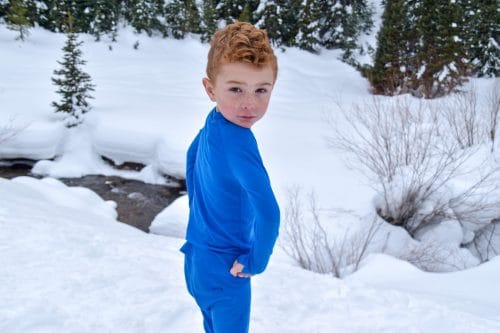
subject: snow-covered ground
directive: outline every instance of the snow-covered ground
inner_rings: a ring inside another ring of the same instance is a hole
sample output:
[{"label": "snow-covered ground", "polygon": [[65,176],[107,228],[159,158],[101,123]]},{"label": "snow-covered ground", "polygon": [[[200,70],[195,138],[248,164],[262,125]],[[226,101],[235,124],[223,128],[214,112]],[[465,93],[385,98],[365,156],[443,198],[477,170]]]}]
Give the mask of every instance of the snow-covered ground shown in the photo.
[{"label": "snow-covered ground", "polygon": [[[50,177],[39,180],[28,177],[0,181],[0,332],[201,332],[201,316],[184,287],[181,247],[187,211],[186,198],[182,197],[158,215],[152,228],[157,234],[147,234],[116,221],[114,203],[104,201],[88,189],[68,187],[51,177],[76,176],[93,173],[116,174],[155,183],[165,182],[161,173],[183,176],[185,152],[212,105],[204,94],[201,83],[208,47],[193,39],[178,41],[137,36],[126,29],[120,32],[118,43],[94,42],[91,37],[82,36],[84,57],[88,62],[86,69],[96,85],[94,107],[81,127],[69,130],[57,121],[50,104],[58,98],[49,78],[60,59],[64,36],[36,29],[24,44],[14,41],[15,34],[0,25],[0,129],[11,127],[22,129],[18,135],[0,144],[0,158],[21,157],[40,159],[33,171]],[[500,332],[500,261],[498,257],[485,264],[460,272],[436,274],[422,272],[407,263],[385,255],[372,255],[363,261],[360,269],[343,280],[302,270],[278,247],[265,274],[253,278],[252,332],[422,332]],[[326,120],[334,102],[349,104],[369,98],[367,82],[352,68],[336,60],[336,52],[325,52],[318,56],[291,49],[279,54],[280,72],[268,113],[254,130],[281,207],[286,207],[288,189],[298,185],[306,191],[314,190],[322,210],[337,212],[331,222],[333,228],[351,223],[354,216],[366,216],[372,209],[373,191],[359,173],[345,166],[341,154],[328,147],[325,140],[332,130]],[[139,173],[114,170],[100,159],[100,154],[118,161],[142,162],[148,166]],[[477,80],[476,85],[487,87],[489,80]],[[138,40],[139,50],[132,48]]]}]

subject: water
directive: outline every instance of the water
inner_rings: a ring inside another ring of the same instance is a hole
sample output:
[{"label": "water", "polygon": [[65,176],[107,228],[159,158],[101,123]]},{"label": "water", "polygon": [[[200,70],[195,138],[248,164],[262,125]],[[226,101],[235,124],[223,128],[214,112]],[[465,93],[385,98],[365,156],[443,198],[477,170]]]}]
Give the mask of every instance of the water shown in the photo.
[{"label": "water", "polygon": [[[185,184],[184,180],[177,180],[171,183],[174,185],[161,185],[149,184],[139,181],[114,176],[88,175],[80,178],[60,178],[59,180],[69,186],[79,186],[91,189],[99,195],[105,200],[112,200],[116,202],[119,221],[133,226],[148,233],[149,227],[156,216],[160,212],[177,198],[185,193]],[[28,176],[41,178],[30,173],[32,163],[25,161],[25,163],[20,163],[9,165],[0,165],[0,177],[9,179],[20,176]]]}]

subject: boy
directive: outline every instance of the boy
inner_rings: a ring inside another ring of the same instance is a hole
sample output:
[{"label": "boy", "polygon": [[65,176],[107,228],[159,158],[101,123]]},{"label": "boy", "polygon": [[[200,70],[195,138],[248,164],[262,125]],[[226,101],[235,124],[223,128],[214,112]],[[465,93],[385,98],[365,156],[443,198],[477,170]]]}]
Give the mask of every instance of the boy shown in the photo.
[{"label": "boy", "polygon": [[266,112],[277,75],[277,61],[265,32],[248,23],[238,22],[229,25],[215,33],[208,55],[207,76],[202,81],[207,94],[217,106],[209,113],[204,127],[198,134],[188,150],[186,178],[190,211],[185,245],[180,249],[185,255],[185,274],[188,291],[195,299],[202,312],[205,333],[248,333],[250,313],[250,277],[265,270],[278,235],[280,212],[258,149],[256,141],[250,129]]}]

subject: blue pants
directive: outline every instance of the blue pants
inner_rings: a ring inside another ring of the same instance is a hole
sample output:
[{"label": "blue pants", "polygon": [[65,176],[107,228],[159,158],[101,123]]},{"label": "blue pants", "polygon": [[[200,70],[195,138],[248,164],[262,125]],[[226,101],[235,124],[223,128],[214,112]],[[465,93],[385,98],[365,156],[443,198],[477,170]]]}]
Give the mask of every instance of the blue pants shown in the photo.
[{"label": "blue pants", "polygon": [[185,276],[188,291],[195,299],[203,315],[205,333],[247,333],[249,329],[251,294],[251,287],[250,278],[233,277],[229,272],[236,257],[236,255],[197,249],[187,242],[181,250],[185,255]]}]

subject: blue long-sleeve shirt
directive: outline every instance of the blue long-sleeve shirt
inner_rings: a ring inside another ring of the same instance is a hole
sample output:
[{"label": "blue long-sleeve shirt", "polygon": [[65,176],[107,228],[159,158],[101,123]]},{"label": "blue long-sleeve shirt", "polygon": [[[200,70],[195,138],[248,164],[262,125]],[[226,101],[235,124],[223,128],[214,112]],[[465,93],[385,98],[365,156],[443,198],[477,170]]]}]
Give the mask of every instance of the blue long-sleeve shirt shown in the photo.
[{"label": "blue long-sleeve shirt", "polygon": [[204,127],[198,134],[188,149],[186,177],[190,211],[186,238],[188,242],[199,248],[234,254],[236,259],[244,266],[243,273],[254,274],[261,273],[266,268],[278,235],[280,219],[280,211],[258,149],[257,143],[250,129],[238,126],[228,121],[214,108],[208,116]]}]

